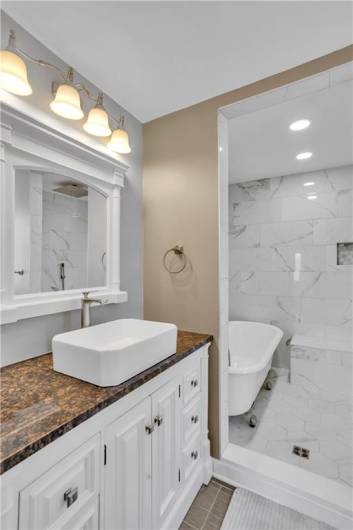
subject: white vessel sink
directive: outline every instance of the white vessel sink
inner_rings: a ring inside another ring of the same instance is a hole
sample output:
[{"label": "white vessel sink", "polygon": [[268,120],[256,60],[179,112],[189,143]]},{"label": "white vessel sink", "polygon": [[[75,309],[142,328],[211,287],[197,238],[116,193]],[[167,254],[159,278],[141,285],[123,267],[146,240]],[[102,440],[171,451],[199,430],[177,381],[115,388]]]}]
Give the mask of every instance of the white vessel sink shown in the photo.
[{"label": "white vessel sink", "polygon": [[177,338],[177,327],[173,324],[131,319],[122,319],[57,335],[52,339],[53,359],[53,368],[57,371],[102,387],[117,385],[125,381],[175,353]]}]

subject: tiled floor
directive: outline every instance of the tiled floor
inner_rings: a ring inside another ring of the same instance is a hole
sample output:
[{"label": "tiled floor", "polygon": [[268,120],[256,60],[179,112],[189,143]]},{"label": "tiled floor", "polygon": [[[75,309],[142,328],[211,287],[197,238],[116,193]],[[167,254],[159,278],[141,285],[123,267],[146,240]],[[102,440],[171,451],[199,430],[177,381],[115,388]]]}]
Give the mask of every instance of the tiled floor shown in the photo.
[{"label": "tiled floor", "polygon": [[[288,372],[271,370],[273,385],[272,391],[261,390],[252,408],[258,419],[257,427],[251,429],[243,416],[230,417],[229,428],[229,436],[231,442],[298,466],[346,485],[352,486],[352,418],[351,393],[352,384],[348,381],[350,369],[345,366],[327,365],[327,376],[322,367],[322,363],[294,358],[292,362],[293,367],[291,384],[288,383]],[[292,453],[293,444],[310,450],[310,459],[305,459]]]},{"label": "tiled floor", "polygon": [[233,487],[229,485],[212,478],[208,486],[202,486],[199,492],[191,506],[179,530],[218,530],[220,529],[229,504],[234,491]]}]

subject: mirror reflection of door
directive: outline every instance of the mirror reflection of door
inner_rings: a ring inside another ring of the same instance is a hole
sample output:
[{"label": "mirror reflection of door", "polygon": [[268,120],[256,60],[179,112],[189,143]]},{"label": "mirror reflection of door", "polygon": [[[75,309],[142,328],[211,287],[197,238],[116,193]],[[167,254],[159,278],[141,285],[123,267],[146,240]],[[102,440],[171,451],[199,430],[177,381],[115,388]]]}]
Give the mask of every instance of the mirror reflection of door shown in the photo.
[{"label": "mirror reflection of door", "polygon": [[15,294],[57,291],[105,286],[106,282],[105,268],[107,216],[106,197],[92,188],[76,180],[52,173],[32,170],[18,169],[15,176]]}]

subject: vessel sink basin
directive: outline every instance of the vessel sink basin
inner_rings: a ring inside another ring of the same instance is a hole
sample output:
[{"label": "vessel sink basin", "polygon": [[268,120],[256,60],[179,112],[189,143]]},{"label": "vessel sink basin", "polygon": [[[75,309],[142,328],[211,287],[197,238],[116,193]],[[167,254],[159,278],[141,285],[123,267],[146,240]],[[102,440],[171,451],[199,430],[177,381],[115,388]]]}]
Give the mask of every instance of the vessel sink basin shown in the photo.
[{"label": "vessel sink basin", "polygon": [[177,327],[173,324],[132,319],[121,319],[57,335],[52,339],[53,361],[54,370],[102,387],[118,385],[172,355],[176,352],[177,332]]}]

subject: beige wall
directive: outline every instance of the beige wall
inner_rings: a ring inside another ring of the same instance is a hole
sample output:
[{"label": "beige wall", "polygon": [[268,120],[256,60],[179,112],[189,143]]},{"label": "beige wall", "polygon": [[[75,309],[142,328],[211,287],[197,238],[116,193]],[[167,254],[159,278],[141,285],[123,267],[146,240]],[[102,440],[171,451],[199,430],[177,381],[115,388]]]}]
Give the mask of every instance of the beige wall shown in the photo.
[{"label": "beige wall", "polygon": [[[213,455],[218,456],[218,358],[217,349],[218,319],[218,207],[217,136],[217,109],[222,106],[309,76],[353,59],[353,45],[300,66],[223,95],[152,121],[144,125],[144,229],[145,233],[144,248],[144,318],[172,322],[182,329],[212,333],[216,338],[210,357],[210,399],[209,404],[210,422],[210,435]],[[175,244],[183,244],[192,265],[184,274],[171,276],[163,268],[162,259],[164,252]]]}]

